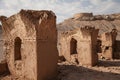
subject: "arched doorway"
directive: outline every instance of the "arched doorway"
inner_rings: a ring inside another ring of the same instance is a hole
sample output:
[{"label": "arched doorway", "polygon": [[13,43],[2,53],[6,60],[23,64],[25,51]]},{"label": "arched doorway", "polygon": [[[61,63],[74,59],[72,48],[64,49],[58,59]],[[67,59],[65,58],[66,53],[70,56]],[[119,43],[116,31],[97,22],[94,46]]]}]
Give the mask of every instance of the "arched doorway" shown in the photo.
[{"label": "arched doorway", "polygon": [[14,59],[17,60],[21,60],[21,39],[18,37],[15,38],[14,47]]},{"label": "arched doorway", "polygon": [[73,54],[77,54],[77,40],[73,38],[72,38],[70,42],[70,54],[72,55]]},{"label": "arched doorway", "polygon": [[78,58],[77,47],[77,40],[73,38],[72,38],[70,42],[70,50],[71,60],[74,64],[74,62],[78,64],[79,64]]}]

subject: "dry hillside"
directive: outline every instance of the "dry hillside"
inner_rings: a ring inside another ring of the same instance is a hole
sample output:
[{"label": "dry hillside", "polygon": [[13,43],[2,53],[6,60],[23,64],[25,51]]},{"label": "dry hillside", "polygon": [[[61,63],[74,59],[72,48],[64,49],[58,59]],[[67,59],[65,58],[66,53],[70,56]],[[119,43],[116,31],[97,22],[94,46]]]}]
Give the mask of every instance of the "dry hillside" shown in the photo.
[{"label": "dry hillside", "polygon": [[60,23],[57,25],[58,31],[58,32],[67,31],[65,32],[70,31],[72,31],[70,30],[76,29],[80,27],[83,27],[87,25],[97,28],[99,28],[100,29],[99,34],[110,31],[115,28],[119,31],[118,32],[117,40],[120,40],[120,14],[116,14],[106,15],[92,15],[92,13],[77,13],[79,14],[75,14],[74,17],[64,20],[64,22]]}]

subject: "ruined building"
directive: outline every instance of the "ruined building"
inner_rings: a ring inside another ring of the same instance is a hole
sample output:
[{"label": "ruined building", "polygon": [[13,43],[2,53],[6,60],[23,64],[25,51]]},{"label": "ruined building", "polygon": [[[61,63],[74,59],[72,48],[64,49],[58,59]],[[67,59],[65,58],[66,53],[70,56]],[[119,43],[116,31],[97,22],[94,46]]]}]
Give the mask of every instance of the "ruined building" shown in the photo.
[{"label": "ruined building", "polygon": [[7,62],[9,69],[11,75],[18,78],[23,78],[20,80],[47,80],[52,78],[56,76],[57,62],[58,57],[57,48],[57,37],[56,22],[56,18],[55,14],[51,11],[47,11],[43,10],[44,11],[25,10],[21,10],[20,12],[8,18],[3,16],[0,17],[1,23],[2,21],[3,34],[5,41],[4,40],[5,44],[4,45],[6,49],[5,51],[6,55]]},{"label": "ruined building", "polygon": [[100,40],[101,47],[100,45],[101,49],[101,54],[97,54],[99,55],[99,58],[112,59],[116,57],[114,57],[115,53],[115,50],[114,52],[116,39],[117,34],[117,30],[115,29],[114,29],[110,32],[109,32],[101,34],[99,38],[97,39]]},{"label": "ruined building", "polygon": [[[102,55],[106,55],[106,58],[111,58],[115,55],[120,58],[120,48],[119,51],[115,49],[116,53],[115,51],[113,54],[114,48],[119,47],[116,43],[116,36],[117,38],[117,40],[120,40],[120,32],[117,33],[117,30],[119,30],[120,24],[120,14],[102,15],[94,15],[91,13],[79,13],[77,14],[76,14],[71,18],[65,20],[61,23],[57,25],[58,33],[58,46],[59,56],[63,56],[67,61],[71,62],[75,62],[79,63],[83,65],[94,65],[96,64],[98,59],[97,58],[97,53],[102,53]],[[98,36],[100,36],[101,34],[101,44],[98,44],[98,42],[97,37],[99,40]],[[100,51],[101,46],[103,46],[105,47],[101,49],[101,52]],[[89,28],[91,27],[95,27],[96,28]],[[90,26],[90,27],[86,27],[86,26]],[[99,28],[99,32],[98,34],[98,30]],[[120,41],[117,41],[118,42]]]},{"label": "ruined building", "polygon": [[[7,65],[6,63],[4,63],[0,64],[0,74],[6,72],[7,70],[7,66],[8,66],[10,74],[15,78],[19,78],[22,80],[47,80],[51,79],[55,77],[57,72],[57,66],[58,56],[57,47],[59,52],[59,56],[65,60],[72,63],[90,66],[96,65],[98,61],[98,53],[100,53],[100,56],[111,59],[114,58],[120,58],[120,40],[120,32],[116,30],[120,30],[120,14],[102,15],[94,15],[91,13],[79,13],[74,15],[74,17],[65,20],[61,23],[57,25],[57,30],[56,27],[56,18],[55,14],[51,11],[47,11],[43,10],[44,11],[26,10],[21,10],[20,12],[8,18],[4,16],[1,16],[0,19],[2,23],[3,34],[4,38],[0,43],[4,48],[3,52],[6,56]],[[57,31],[58,29],[58,33],[57,35]]]},{"label": "ruined building", "polygon": [[60,37],[59,44],[58,43],[59,47],[59,52],[61,57],[63,55],[67,61],[74,62],[72,63],[76,62],[83,65],[91,65],[91,66],[96,64],[98,60],[98,58],[96,50],[97,39],[98,33],[99,30],[92,27],[86,26],[85,27],[77,29],[77,30],[62,32],[59,37]]}]

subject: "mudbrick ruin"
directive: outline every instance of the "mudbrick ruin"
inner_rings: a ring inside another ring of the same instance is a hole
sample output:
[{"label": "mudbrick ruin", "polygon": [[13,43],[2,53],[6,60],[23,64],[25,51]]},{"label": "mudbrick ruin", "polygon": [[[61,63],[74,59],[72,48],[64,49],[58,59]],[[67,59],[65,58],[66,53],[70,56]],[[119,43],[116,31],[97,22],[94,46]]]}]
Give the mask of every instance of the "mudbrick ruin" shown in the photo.
[{"label": "mudbrick ruin", "polygon": [[21,78],[21,80],[45,80],[52,79],[57,73],[57,63],[58,57],[57,46],[57,37],[56,22],[56,18],[55,14],[51,11],[41,11],[25,10],[21,10],[19,13],[8,18],[2,16],[1,19],[3,31],[3,33],[5,41],[4,45],[6,49],[5,51],[6,55],[6,58],[10,74],[16,78]]},{"label": "mudbrick ruin", "polygon": [[[60,56],[64,56],[66,60],[75,62],[77,58],[77,60],[78,62],[84,65],[94,65],[97,63],[98,57],[106,58],[107,59],[120,58],[119,47],[118,50],[117,48],[115,53],[115,49],[117,45],[118,47],[119,42],[118,40],[120,39],[119,34],[120,36],[119,29],[119,23],[120,15],[115,14],[111,15],[95,15],[95,16],[91,13],[77,13],[79,14],[75,14],[74,17],[66,20],[62,23],[58,24],[58,46],[59,54]],[[73,59],[73,55],[74,57],[76,59]],[[101,53],[102,54],[97,54],[97,53]],[[115,43],[118,42],[117,44]],[[116,39],[117,36],[117,39]]]},{"label": "mudbrick ruin", "polygon": [[59,51],[60,55],[59,53],[60,56],[64,56],[66,60],[67,60],[74,63],[75,62],[79,63],[77,64],[81,63],[83,65],[96,65],[98,60],[97,52],[96,51],[97,37],[99,29],[96,29],[88,26],[84,26],[86,27],[75,29],[77,30],[68,31],[70,32],[66,31],[68,32],[62,32],[60,35],[62,36],[59,36],[59,43],[58,41],[59,47]]},{"label": "mudbrick ruin", "polygon": [[[0,57],[0,80],[89,80],[90,78],[93,80],[105,80],[111,79],[118,80],[120,79],[120,44],[120,14],[100,15],[94,15],[91,13],[78,13],[76,14],[71,18],[64,20],[63,22],[56,25],[56,15],[51,11],[43,10],[39,11],[33,10],[21,10],[20,12],[16,14],[9,17],[1,16],[0,15],[0,20],[2,24],[3,25],[0,25]],[[106,77],[103,79],[103,75],[99,73],[106,71],[106,73],[103,73]],[[111,66],[116,66],[109,69],[106,67]],[[116,74],[111,74],[114,73]]]}]

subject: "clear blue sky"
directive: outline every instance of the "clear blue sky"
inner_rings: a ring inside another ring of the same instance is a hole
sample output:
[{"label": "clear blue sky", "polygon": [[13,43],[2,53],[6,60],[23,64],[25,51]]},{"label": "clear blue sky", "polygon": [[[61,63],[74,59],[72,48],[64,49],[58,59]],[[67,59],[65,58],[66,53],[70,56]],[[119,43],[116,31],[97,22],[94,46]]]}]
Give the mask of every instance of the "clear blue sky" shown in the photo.
[{"label": "clear blue sky", "polygon": [[51,10],[55,12],[57,16],[57,22],[60,22],[67,18],[71,17],[74,15],[72,14],[83,12],[93,12],[95,14],[104,14],[119,13],[120,11],[120,0],[0,0],[0,15],[10,16],[20,11],[20,9],[28,9],[43,10],[43,9],[47,10]]}]

